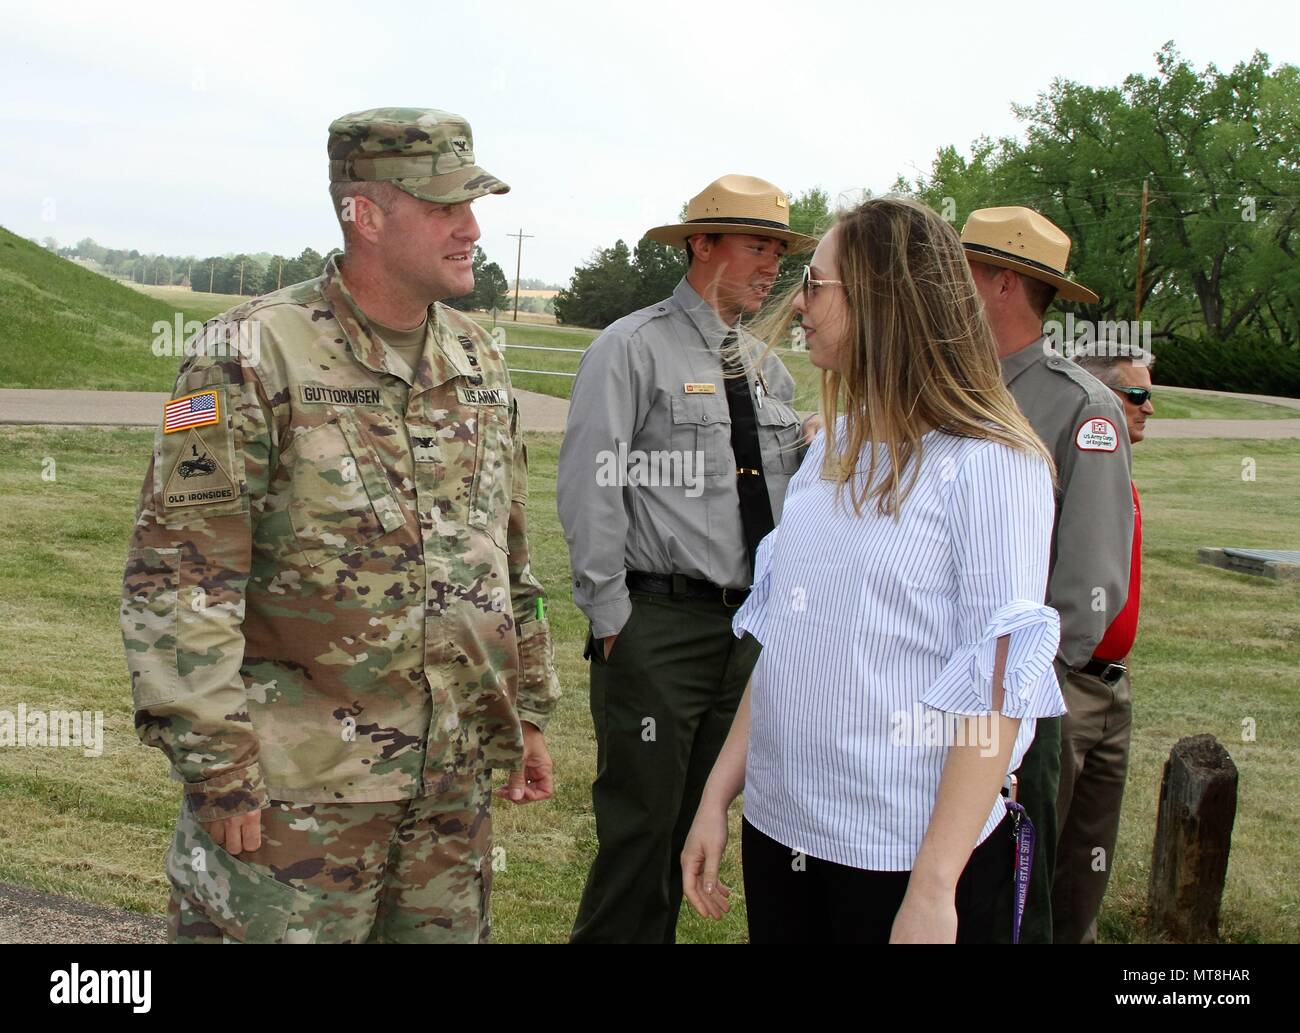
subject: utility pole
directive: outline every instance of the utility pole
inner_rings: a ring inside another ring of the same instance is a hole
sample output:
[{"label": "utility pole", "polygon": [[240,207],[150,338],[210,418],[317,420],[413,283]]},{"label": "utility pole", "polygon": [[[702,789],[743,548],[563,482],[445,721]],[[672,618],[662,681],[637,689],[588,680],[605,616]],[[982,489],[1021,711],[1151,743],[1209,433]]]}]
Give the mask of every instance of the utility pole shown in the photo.
[{"label": "utility pole", "polygon": [[278,291],[281,287],[283,264],[283,258],[279,256],[279,262],[277,276],[277,289]]},{"label": "utility pole", "polygon": [[1136,281],[1135,310],[1135,323],[1140,321],[1143,296],[1143,284],[1147,214],[1149,195],[1149,181],[1144,179],[1141,202]]},{"label": "utility pole", "polygon": [[213,260],[209,260],[210,275],[209,284],[209,293],[212,293],[213,284],[213,280],[215,268],[215,264]]},{"label": "utility pole", "polygon": [[245,262],[241,261],[240,271],[239,294],[242,296],[244,280],[244,263]]},{"label": "utility pole", "polygon": [[519,299],[519,287],[522,249],[522,239],[532,239],[534,235],[526,235],[521,228],[518,234],[507,234],[507,236],[518,238],[517,263],[515,286],[514,312],[513,321],[517,322]]}]

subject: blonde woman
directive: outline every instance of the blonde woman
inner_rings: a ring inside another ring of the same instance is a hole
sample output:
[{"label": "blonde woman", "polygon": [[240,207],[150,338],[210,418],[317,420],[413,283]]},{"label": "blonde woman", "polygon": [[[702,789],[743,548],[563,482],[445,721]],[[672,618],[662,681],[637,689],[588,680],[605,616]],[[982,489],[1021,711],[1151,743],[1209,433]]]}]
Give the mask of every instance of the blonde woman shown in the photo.
[{"label": "blonde woman", "polygon": [[685,894],[700,914],[719,919],[728,909],[729,889],[718,880],[730,804],[743,789],[742,854],[750,942],[986,942],[1001,923],[1013,924],[1017,818],[1000,793],[1031,740],[1036,719],[1065,711],[1052,664],[1059,636],[1059,615],[1043,605],[1052,535],[1052,461],[1001,382],[995,348],[956,232],[928,208],[903,199],[872,199],[841,218],[821,241],[791,306],[801,318],[811,359],[823,372],[824,426],[787,490],[783,519],[758,550],[753,593],[733,620],[736,635],[752,632],[764,649],[705,790],[682,855]]}]

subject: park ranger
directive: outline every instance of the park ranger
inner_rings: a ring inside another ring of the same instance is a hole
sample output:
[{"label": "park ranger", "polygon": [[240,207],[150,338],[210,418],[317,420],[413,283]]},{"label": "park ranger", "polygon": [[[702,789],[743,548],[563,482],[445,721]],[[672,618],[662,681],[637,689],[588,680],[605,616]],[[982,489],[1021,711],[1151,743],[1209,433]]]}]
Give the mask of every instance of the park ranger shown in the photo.
[{"label": "park ranger", "polygon": [[[1112,391],[1062,353],[1057,336],[1044,333],[1044,315],[1054,299],[1096,303],[1097,295],[1065,275],[1071,244],[1069,237],[1043,215],[1021,206],[974,210],[962,231],[961,238],[999,350],[1005,384],[1054,457],[1057,477],[1057,509],[1046,603],[1060,613],[1061,635],[1056,667],[1069,714],[1083,707],[1082,692],[1092,692],[1097,679],[1082,674],[1111,623],[1124,607],[1128,592],[1134,516],[1130,479],[1130,447],[1123,412]],[[1019,798],[1037,828],[1037,844],[1021,942],[1052,942],[1052,884],[1056,855],[1058,807],[1067,811],[1069,801],[1057,801],[1061,770],[1061,718],[1038,721],[1035,738],[1017,773]],[[1086,776],[1074,780],[1075,793],[1088,791]]]},{"label": "park ranger", "polygon": [[185,791],[168,867],[171,938],[180,941],[482,941],[489,935],[491,769],[512,771],[502,796],[520,803],[549,797],[553,784],[542,732],[558,694],[543,592],[528,568],[526,455],[504,358],[477,324],[435,302],[472,291],[471,252],[479,233],[469,202],[509,187],[477,166],[467,121],[439,110],[384,108],[344,116],[329,126],[330,189],[346,247],[316,278],[239,306],[206,325],[198,354],[185,361],[164,413],[141,496],[125,577],[121,617],[140,738],[164,751]]},{"label": "park ranger", "polygon": [[725,739],[760,646],[750,637],[734,639],[730,621],[752,583],[754,550],[780,517],[785,488],[803,453],[801,422],[791,406],[796,384],[779,359],[739,325],[741,317],[759,310],[773,287],[783,253],[815,245],[815,239],[789,230],[789,200],[776,186],[755,177],[730,175],[715,181],[688,203],[686,222],[650,230],[649,239],[687,250],[688,270],[671,297],[616,321],[586,350],[575,382],[558,472],[558,505],[571,555],[575,601],[590,620],[591,704],[598,751],[593,803],[599,844],[572,933],[574,942],[673,942],[682,893],[680,853],[708,774]]}]

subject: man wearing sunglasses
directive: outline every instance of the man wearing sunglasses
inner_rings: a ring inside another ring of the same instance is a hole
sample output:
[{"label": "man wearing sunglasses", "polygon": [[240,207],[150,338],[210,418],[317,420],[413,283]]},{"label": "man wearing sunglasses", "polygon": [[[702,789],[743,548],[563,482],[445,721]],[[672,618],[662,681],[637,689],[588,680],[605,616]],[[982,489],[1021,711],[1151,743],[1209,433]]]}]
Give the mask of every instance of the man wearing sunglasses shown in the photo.
[{"label": "man wearing sunglasses", "polygon": [[786,249],[807,250],[816,240],[790,230],[787,195],[759,178],[731,175],[715,181],[688,203],[685,222],[649,230],[648,238],[687,251],[688,269],[671,297],[616,321],[586,350],[574,385],[557,477],[557,504],[571,555],[575,601],[591,622],[585,657],[590,661],[591,708],[597,745],[597,771],[592,794],[598,849],[588,877],[572,935],[573,942],[673,942],[682,894],[680,854],[707,778],[725,739],[760,648],[752,637],[734,638],[730,620],[749,592],[757,544],[778,522],[787,484],[804,452],[800,420],[792,407],[796,384],[777,356],[743,328],[742,319],[758,312],[773,288]]},{"label": "man wearing sunglasses", "polygon": [[[1113,863],[1129,757],[1132,708],[1128,658],[1137,634],[1141,576],[1141,509],[1136,486],[1131,484],[1134,522],[1128,596],[1124,606],[1099,642],[1085,671],[1071,675],[1076,684],[1090,684],[1092,691],[1075,694],[1076,704],[1061,721],[1062,760],[1058,804],[1057,872],[1052,893],[1053,938],[1056,943],[1093,943],[1096,938],[1098,916]],[[1153,412],[1150,370],[1155,358],[1139,346],[1101,341],[1092,354],[1077,362],[1122,399],[1130,443],[1135,444],[1144,439],[1146,421]],[[1093,863],[1099,848],[1107,861],[1103,867]]]}]

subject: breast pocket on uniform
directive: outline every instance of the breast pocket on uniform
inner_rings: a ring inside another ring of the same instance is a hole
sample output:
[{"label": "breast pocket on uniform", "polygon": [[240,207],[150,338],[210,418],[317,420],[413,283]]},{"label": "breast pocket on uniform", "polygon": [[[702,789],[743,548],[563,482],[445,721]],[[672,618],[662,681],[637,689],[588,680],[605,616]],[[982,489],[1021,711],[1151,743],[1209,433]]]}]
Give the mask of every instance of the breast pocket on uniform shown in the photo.
[{"label": "breast pocket on uniform", "polygon": [[734,475],[735,469],[731,446],[731,419],[725,396],[701,394],[673,396],[671,402],[672,427],[671,447],[683,464],[685,452],[701,453],[705,476]]},{"label": "breast pocket on uniform", "polygon": [[288,467],[288,515],[304,564],[316,567],[361,548],[400,526],[404,522],[398,503],[393,496],[381,460],[348,413],[339,413],[312,427],[298,430],[281,458],[282,467]]},{"label": "breast pocket on uniform", "polygon": [[510,426],[509,406],[490,404],[479,407],[477,417],[478,435],[469,519],[470,524],[486,532],[503,551],[507,549],[508,524],[512,497],[511,473],[513,449],[513,437]]},{"label": "breast pocket on uniform", "polygon": [[799,448],[802,437],[802,424],[797,412],[788,404],[768,396],[756,410],[765,472],[790,475],[797,471],[800,463]]}]

